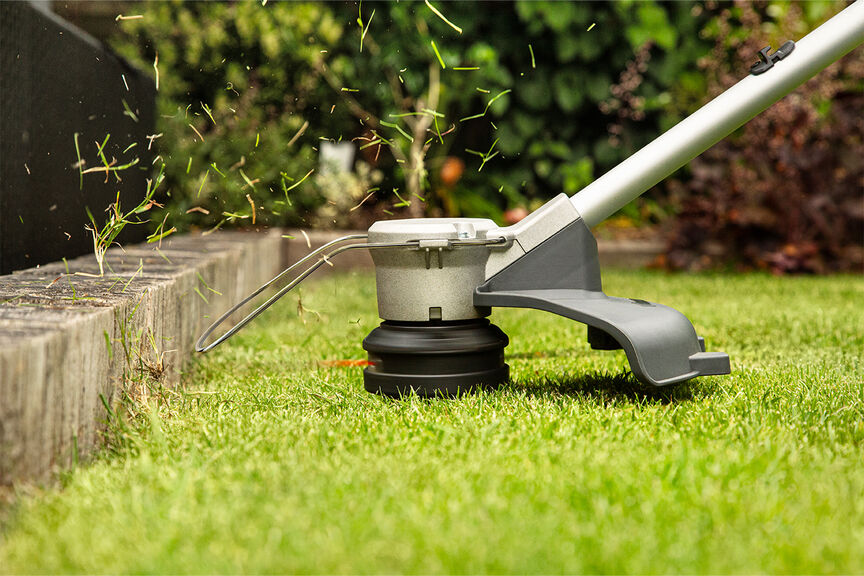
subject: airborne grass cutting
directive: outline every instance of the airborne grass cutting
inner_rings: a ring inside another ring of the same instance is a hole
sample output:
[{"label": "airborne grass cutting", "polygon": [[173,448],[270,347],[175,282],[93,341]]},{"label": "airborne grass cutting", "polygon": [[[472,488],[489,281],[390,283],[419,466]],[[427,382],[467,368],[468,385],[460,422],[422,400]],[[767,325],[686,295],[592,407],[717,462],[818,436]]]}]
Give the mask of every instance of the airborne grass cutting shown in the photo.
[{"label": "airborne grass cutting", "polygon": [[455,399],[391,401],[362,391],[361,340],[377,324],[371,276],[337,276],[303,292],[302,310],[318,310],[301,325],[291,301],[268,311],[267,316],[197,364],[182,391],[164,391],[149,404],[126,407],[136,418],[108,435],[113,452],[67,475],[61,488],[20,500],[0,544],[0,570],[11,572],[273,572],[358,573],[759,572],[852,573],[864,571],[864,391],[862,277],[804,278],[607,272],[603,282],[608,293],[661,301],[693,318],[710,349],[730,352],[734,367],[732,376],[705,378],[671,389],[649,389],[625,375],[623,353],[590,351],[582,324],[527,309],[496,311],[492,319],[512,337],[507,352],[514,382],[503,389]]}]

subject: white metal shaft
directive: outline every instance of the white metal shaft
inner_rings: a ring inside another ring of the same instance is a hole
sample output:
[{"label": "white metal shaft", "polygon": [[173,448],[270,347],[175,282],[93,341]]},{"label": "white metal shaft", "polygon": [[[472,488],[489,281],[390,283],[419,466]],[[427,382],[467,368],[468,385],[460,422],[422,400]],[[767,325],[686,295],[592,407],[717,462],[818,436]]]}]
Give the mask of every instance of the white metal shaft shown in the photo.
[{"label": "white metal shaft", "polygon": [[864,42],[864,0],[858,0],[796,43],[794,51],[784,59],[775,63],[774,67],[759,75],[749,75],[573,196],[569,199],[589,226],[595,225],[611,215],[729,134],[814,75]]}]

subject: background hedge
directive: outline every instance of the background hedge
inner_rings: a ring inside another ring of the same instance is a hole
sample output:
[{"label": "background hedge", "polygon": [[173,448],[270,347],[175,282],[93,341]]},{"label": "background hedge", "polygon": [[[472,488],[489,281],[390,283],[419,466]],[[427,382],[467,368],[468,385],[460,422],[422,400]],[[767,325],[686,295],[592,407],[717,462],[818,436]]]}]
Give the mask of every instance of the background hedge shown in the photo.
[{"label": "background hedge", "polygon": [[[379,3],[159,3],[138,6],[143,18],[120,21],[123,34],[112,41],[118,52],[159,76],[160,139],[156,141],[165,166],[169,218],[178,228],[253,225],[266,225],[365,226],[376,218],[418,216],[484,216],[501,220],[505,209],[534,208],[559,192],[574,193],[746,73],[760,44],[799,37],[843,6],[833,3],[700,4],[645,2],[589,3],[517,2],[509,4],[437,3],[437,7],[461,33],[421,2]],[[861,139],[860,112],[861,60],[860,52],[795,96],[807,113],[789,120],[783,113],[767,117],[785,121],[796,134],[781,133],[765,144],[765,120],[747,127],[668,183],[625,208],[613,221],[630,226],[666,220],[672,229],[669,265],[683,267],[728,265],[772,267],[779,271],[855,268],[861,261],[848,246],[860,228],[861,210],[834,210],[847,232],[838,236],[788,233],[788,210],[776,210],[767,197],[782,197],[793,176],[800,215],[833,202],[839,188],[848,202],[860,201]],[[317,153],[323,142],[353,141],[359,147],[355,172],[347,175],[322,174]],[[748,215],[771,211],[758,227],[736,225],[734,241],[724,243],[731,210]],[[811,261],[779,262],[799,236]],[[807,161],[815,148],[828,159],[821,163]],[[833,186],[830,179],[841,167],[847,177]],[[779,153],[787,160],[788,171],[777,170]],[[813,222],[795,222],[800,230]]]}]

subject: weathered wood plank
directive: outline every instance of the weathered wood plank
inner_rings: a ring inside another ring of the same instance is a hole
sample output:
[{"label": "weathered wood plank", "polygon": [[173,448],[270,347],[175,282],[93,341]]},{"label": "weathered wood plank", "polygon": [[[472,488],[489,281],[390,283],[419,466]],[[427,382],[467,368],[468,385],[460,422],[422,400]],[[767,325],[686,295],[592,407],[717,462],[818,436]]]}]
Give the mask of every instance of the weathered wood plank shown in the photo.
[{"label": "weathered wood plank", "polygon": [[193,354],[194,340],[213,317],[281,270],[286,242],[276,230],[265,233],[218,233],[207,237],[185,236],[164,240],[159,254],[152,246],[140,245],[124,249],[113,249],[108,258],[111,271],[101,278],[81,276],[73,272],[98,273],[98,268],[92,255],[69,261],[69,276],[62,261],[0,277],[0,485],[23,479],[42,480],[50,478],[53,472],[92,451],[99,443],[99,432],[107,419],[100,395],[113,402],[122,388],[127,360],[137,360],[139,355],[155,366],[164,352],[164,383],[177,384],[185,364]]}]

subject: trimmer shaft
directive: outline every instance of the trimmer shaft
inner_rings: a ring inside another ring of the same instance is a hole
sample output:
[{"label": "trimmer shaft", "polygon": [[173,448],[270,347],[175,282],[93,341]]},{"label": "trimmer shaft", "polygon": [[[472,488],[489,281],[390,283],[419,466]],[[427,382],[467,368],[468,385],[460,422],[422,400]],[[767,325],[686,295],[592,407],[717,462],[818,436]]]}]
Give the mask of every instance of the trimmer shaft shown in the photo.
[{"label": "trimmer shaft", "polygon": [[460,321],[403,322],[385,321],[368,335],[363,343],[371,365],[364,370],[364,384],[367,391],[393,397],[409,396],[413,390],[420,397],[450,396],[473,391],[480,387],[497,387],[506,382],[509,376],[509,367],[504,361],[504,349],[509,343],[509,338],[486,318]]}]

